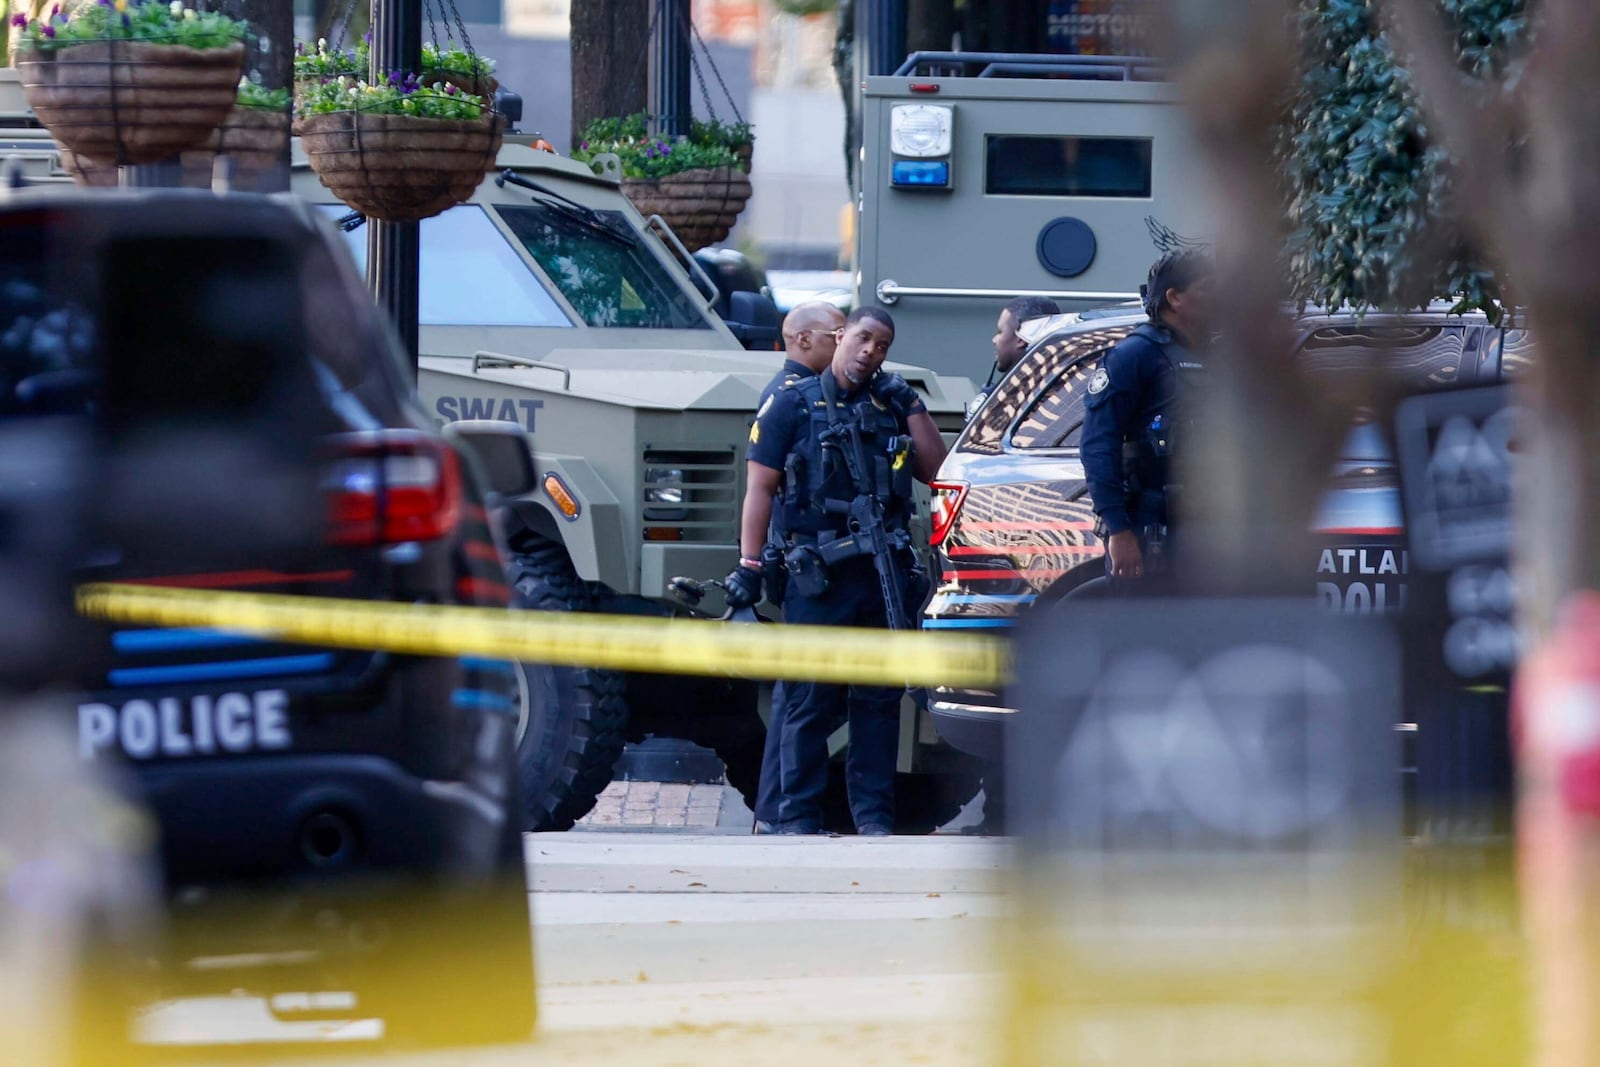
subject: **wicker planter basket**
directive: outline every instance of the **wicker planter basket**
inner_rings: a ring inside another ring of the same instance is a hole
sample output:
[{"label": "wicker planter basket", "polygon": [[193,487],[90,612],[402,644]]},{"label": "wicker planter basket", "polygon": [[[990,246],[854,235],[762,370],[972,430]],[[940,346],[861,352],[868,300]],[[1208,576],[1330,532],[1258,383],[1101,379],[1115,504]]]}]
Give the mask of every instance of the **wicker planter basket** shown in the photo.
[{"label": "wicker planter basket", "polygon": [[414,221],[438,215],[451,206],[469,199],[494,163],[502,141],[504,119],[493,111],[476,120],[447,120],[347,111],[303,116],[298,129],[310,164],[324,185],[342,201],[370,218],[388,221]]},{"label": "wicker planter basket", "polygon": [[479,96],[492,103],[494,94],[500,83],[491,75],[478,76],[451,70],[433,69],[423,71],[420,80],[421,84],[431,86],[455,85],[458,90],[473,95]]},{"label": "wicker planter basket", "polygon": [[[289,138],[289,114],[285,111],[235,106],[202,147],[179,154],[182,183],[186,187],[205,188],[211,185],[214,159],[220,154],[233,160],[232,188],[260,192],[276,170],[283,165]],[[95,186],[113,186],[117,184],[117,167],[113,164],[99,163],[77,156],[68,149],[62,149],[60,155],[63,167],[80,184]]]},{"label": "wicker planter basket", "polygon": [[104,165],[155,163],[205,143],[234,106],[244,57],[243,44],[213,49],[117,40],[88,42],[48,52],[21,46],[15,62],[28,103],[59,145],[86,160]]},{"label": "wicker planter basket", "polygon": [[656,179],[625,179],[622,184],[624,193],[642,215],[660,214],[691,253],[726,239],[751,195],[751,184],[746,173],[732,167],[717,167],[686,171]]}]

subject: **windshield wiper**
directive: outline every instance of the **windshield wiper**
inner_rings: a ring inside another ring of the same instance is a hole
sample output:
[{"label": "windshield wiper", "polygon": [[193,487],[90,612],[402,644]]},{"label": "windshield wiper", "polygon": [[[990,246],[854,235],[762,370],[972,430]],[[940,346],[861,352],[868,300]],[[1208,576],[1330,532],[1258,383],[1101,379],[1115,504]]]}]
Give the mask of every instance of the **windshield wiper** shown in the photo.
[{"label": "windshield wiper", "polygon": [[553,212],[567,219],[580,227],[628,248],[637,247],[637,238],[629,228],[618,226],[594,209],[570,199],[508,168],[495,178],[495,183],[502,188],[508,183],[536,194],[534,199]]}]

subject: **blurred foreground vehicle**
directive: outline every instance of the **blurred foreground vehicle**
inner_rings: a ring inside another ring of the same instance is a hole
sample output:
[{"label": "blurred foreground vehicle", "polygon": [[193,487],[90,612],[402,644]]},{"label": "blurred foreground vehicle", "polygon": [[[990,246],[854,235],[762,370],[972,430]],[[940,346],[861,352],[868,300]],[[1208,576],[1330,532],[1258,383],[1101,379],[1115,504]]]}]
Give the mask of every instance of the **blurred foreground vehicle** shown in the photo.
[{"label": "blurred foreground vehicle", "polygon": [[[1071,595],[1093,595],[1104,586],[1105,565],[1079,453],[1087,386],[1108,350],[1146,318],[1136,306],[1116,306],[1029,323],[1034,345],[991,394],[960,435],[935,483],[933,543],[941,576],[922,623],[926,629],[1009,629],[1021,615]],[[1306,560],[1306,590],[1326,610],[1347,614],[1396,613],[1407,606],[1409,563],[1396,467],[1390,444],[1392,405],[1401,395],[1511,381],[1531,357],[1527,332],[1491,326],[1482,315],[1448,315],[1442,306],[1411,315],[1306,314],[1295,323],[1296,357],[1334,393],[1365,368],[1378,367],[1381,410],[1362,406],[1336,463],[1315,522],[1315,554]],[[930,711],[942,736],[958,749],[991,759],[1001,757],[1004,724],[1013,711],[998,692],[940,689],[930,696]],[[1206,492],[1204,483],[1185,489],[1191,495]]]},{"label": "blurred foreground vehicle", "polygon": [[[76,579],[412,602],[505,605],[508,596],[471,461],[411,401],[407,372],[347,254],[314,210],[294,199],[154,189],[83,191],[60,186],[10,191],[0,203],[0,428],[45,419],[109,445],[114,461],[87,471],[87,494],[95,503],[83,532]],[[386,1036],[421,1041],[519,1039],[532,1029],[530,936],[514,756],[513,671],[505,664],[277,644],[217,630],[87,627],[63,673],[77,683],[77,753],[90,764],[125,764],[158,825],[170,923],[156,998],[243,990],[263,997],[281,1020],[383,1017]]]}]

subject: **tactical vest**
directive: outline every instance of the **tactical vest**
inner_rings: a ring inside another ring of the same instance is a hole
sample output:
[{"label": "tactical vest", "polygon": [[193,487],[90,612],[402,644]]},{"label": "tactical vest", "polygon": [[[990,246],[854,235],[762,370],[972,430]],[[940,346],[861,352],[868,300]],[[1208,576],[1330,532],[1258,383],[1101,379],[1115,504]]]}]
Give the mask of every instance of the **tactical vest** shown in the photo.
[{"label": "tactical vest", "polygon": [[865,390],[847,399],[838,397],[824,383],[832,374],[826,370],[820,375],[789,382],[782,391],[801,407],[803,431],[786,459],[777,524],[786,538],[816,539],[823,544],[845,534],[845,509],[859,492],[843,450],[853,447],[848,430],[852,425],[859,426],[862,458],[872,493],[882,502],[887,530],[904,529],[911,513],[913,479],[912,442],[900,419]]},{"label": "tactical vest", "polygon": [[1148,514],[1153,510],[1166,511],[1165,506],[1155,507],[1155,500],[1175,489],[1172,483],[1171,458],[1176,444],[1192,437],[1193,414],[1204,369],[1199,359],[1165,326],[1144,322],[1131,333],[1149,341],[1159,349],[1169,365],[1170,375],[1165,378],[1159,394],[1149,398],[1135,415],[1136,421],[1124,446],[1124,459],[1132,495],[1136,497],[1133,510]]}]

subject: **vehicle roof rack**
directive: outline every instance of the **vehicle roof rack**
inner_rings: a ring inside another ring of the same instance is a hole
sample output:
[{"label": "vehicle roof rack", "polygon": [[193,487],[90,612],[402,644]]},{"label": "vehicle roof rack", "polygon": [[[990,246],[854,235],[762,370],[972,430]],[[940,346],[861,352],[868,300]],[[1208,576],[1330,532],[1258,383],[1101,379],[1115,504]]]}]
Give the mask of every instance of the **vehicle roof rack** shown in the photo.
[{"label": "vehicle roof rack", "polygon": [[1004,77],[1051,78],[1073,80],[1138,81],[1167,81],[1166,68],[1160,60],[1144,56],[1083,55],[1042,53],[919,51],[909,55],[895,73],[895,77],[999,78]]}]

